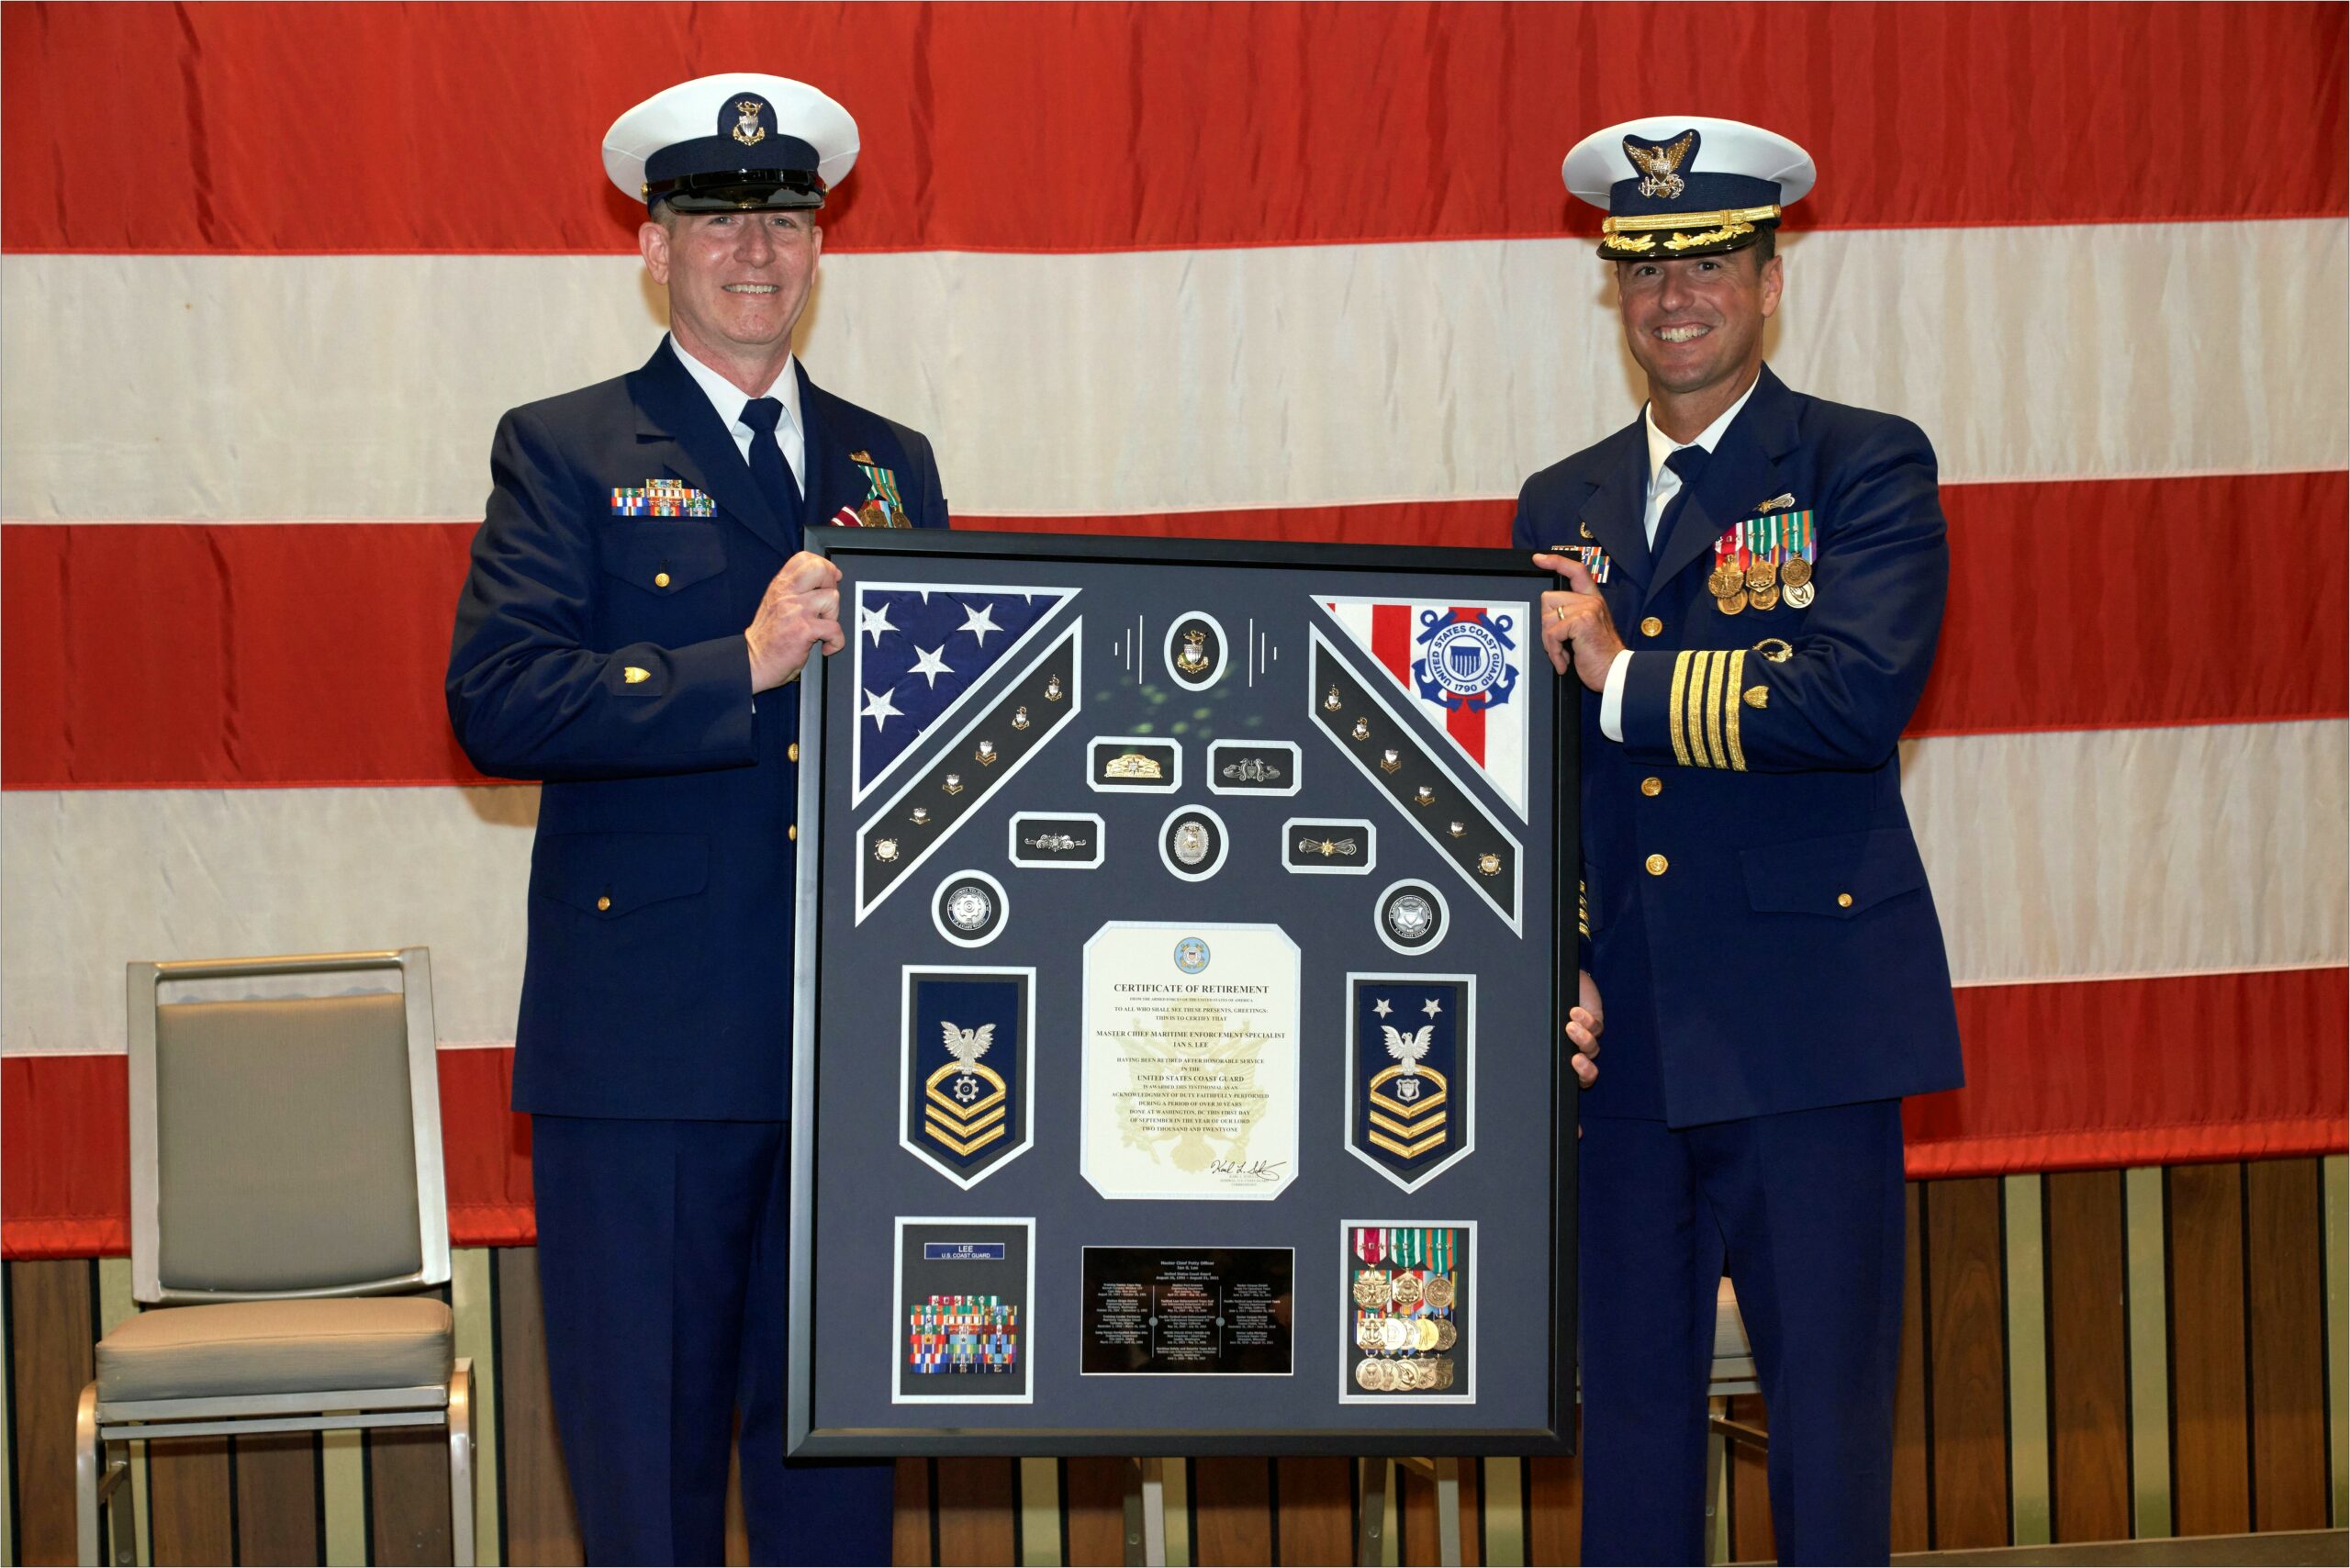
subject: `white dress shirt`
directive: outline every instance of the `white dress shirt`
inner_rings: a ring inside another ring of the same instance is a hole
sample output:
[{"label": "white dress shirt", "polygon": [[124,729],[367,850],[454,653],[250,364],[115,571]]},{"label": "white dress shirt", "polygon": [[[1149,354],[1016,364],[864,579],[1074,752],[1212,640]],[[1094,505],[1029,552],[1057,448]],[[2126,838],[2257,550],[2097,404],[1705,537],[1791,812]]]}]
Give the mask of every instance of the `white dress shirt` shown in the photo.
[{"label": "white dress shirt", "polygon": [[[1759,385],[1759,375],[1754,384],[1691,442],[1676,442],[1655,424],[1651,405],[1643,410],[1651,469],[1643,522],[1648,543],[1653,553],[1662,512],[1684,485],[1680,476],[1666,464],[1671,454],[1685,445],[1698,445],[1710,454]],[[1599,722],[1605,738],[1621,743],[1621,710],[1631,651],[1626,648],[1614,657],[1605,678]]]},{"label": "white dress shirt", "polygon": [[[731,433],[747,465],[750,456],[754,430],[740,418],[751,397],[681,347],[673,336],[668,341],[673,352],[708,398]],[[778,378],[764,396],[773,396],[781,402],[784,413],[774,432],[788,468],[805,495],[805,439],[800,406],[800,392],[795,356],[789,356]]]}]

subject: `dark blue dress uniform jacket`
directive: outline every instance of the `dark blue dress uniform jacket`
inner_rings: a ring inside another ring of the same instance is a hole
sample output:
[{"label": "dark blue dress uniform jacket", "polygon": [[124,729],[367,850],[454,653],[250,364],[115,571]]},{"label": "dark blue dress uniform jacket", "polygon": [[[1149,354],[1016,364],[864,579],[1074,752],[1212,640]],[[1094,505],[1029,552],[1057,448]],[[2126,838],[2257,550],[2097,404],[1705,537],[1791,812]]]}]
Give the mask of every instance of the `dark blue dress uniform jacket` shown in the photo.
[{"label": "dark blue dress uniform jacket", "polygon": [[[913,525],[944,527],[948,520],[932,451],[923,435],[820,390],[799,370],[807,471],[801,516],[775,516],[716,410],[665,342],[638,372],[508,412],[494,440],[492,492],[459,605],[446,688],[450,714],[465,754],[487,774],[544,780],[529,890],[529,946],[519,1024],[513,1104],[518,1111],[594,1117],[767,1120],[788,1115],[799,689],[791,685],[753,700],[744,633],[770,580],[811,527],[867,500],[871,488],[853,453],[890,472]],[[671,478],[714,499],[714,517],[616,516],[611,491]]]},{"label": "dark blue dress uniform jacket", "polygon": [[[1621,745],[1600,735],[1596,695],[1583,702],[1582,801],[1587,938],[1581,956],[1599,984],[1606,1015],[1606,1057],[1583,1114],[1662,1119],[1677,1127],[1957,1087],[1964,1075],[1941,925],[1900,793],[1897,739],[1919,701],[1935,652],[1950,566],[1933,453],[1909,421],[1791,392],[1767,367],[1652,557],[1642,531],[1650,457],[1642,421],[1532,476],[1522,489],[1513,534],[1518,548],[1562,551],[1596,543],[1612,560],[1603,596],[1632,656],[1624,691]],[[1721,533],[1785,495],[1813,514],[1818,546],[1813,605],[1722,614],[1706,583]],[[1755,650],[1773,637],[1793,647],[1782,662]]]}]

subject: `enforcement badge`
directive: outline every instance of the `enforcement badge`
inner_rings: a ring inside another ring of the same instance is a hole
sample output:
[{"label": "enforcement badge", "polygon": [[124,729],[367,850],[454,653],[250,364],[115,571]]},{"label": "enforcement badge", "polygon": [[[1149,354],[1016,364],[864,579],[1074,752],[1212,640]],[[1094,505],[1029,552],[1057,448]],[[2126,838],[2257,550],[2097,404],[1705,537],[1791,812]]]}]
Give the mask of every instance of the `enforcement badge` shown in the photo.
[{"label": "enforcement badge", "polygon": [[766,129],[759,123],[761,111],[766,106],[756,97],[747,97],[733,105],[739,116],[730,131],[733,140],[746,147],[756,145],[767,138]]},{"label": "enforcement badge", "polygon": [[1203,881],[1215,875],[1223,867],[1228,847],[1228,832],[1218,814],[1203,806],[1180,807],[1167,818],[1160,833],[1161,861],[1171,874],[1187,881]]},{"label": "enforcement badge", "polygon": [[963,947],[979,947],[999,936],[1008,917],[1008,901],[1002,884],[986,872],[968,869],[952,874],[939,884],[934,898],[933,919],[935,929],[946,941]]},{"label": "enforcement badge", "polygon": [[[1030,1148],[1035,969],[907,967],[902,981],[901,1147],[967,1191]],[[985,889],[992,880],[964,872],[942,886],[941,903],[965,885]],[[1000,920],[1001,888],[993,889]]]}]

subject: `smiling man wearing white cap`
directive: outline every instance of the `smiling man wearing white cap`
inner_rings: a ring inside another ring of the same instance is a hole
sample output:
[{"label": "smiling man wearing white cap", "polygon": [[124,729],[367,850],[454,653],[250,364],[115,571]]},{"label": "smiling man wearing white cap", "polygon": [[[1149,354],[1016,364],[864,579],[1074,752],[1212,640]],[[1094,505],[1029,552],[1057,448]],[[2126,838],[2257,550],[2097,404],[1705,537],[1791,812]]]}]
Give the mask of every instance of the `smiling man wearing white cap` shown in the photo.
[{"label": "smiling man wearing white cap", "polygon": [[671,333],[638,371],[507,413],[492,447],[493,487],[458,609],[446,692],[457,737],[484,773],[544,780],[529,890],[529,946],[518,1031],[513,1106],[529,1114],[553,1404],[590,1562],[719,1562],[731,1433],[739,1412],[743,1495],[753,1562],[880,1562],[890,1555],[890,1467],[785,1464],[782,1450],[798,700],[783,688],[818,651],[841,649],[836,567],[800,548],[808,525],[946,526],[946,508],[924,437],[816,387],[791,347],[822,248],[815,216],[857,157],[856,125],[817,89],[779,76],[709,75],[664,91],[621,116],[604,139],[606,173],[647,211],[637,238],[647,272],[668,291]]},{"label": "smiling man wearing white cap", "polygon": [[1769,1476],[1779,1562],[1884,1563],[1889,1548],[1892,1411],[1905,1279],[1901,1096],[1957,1086],[1963,1074],[1943,941],[1900,792],[1897,742],[1927,681],[1942,613],[1949,563],[1931,446],[1909,421],[1791,392],[1762,363],[1763,333],[1786,283],[1774,240],[1785,208],[1812,187],[1813,160],[1786,138],[1735,121],[1671,116],[1610,127],[1575,146],[1562,171],[1571,193],[1606,210],[1599,254],[1613,264],[1624,339],[1648,380],[1648,406],[1628,429],[1530,477],[1520,496],[1514,541],[1568,584],[1543,597],[1543,641],[1556,668],[1585,684],[1581,816],[1587,917],[1581,963],[1606,1002],[1608,1071],[1583,1102],[1579,1174],[1584,1562],[1702,1562],[1707,1382],[1720,1279],[1732,1279],[1770,1416]]}]

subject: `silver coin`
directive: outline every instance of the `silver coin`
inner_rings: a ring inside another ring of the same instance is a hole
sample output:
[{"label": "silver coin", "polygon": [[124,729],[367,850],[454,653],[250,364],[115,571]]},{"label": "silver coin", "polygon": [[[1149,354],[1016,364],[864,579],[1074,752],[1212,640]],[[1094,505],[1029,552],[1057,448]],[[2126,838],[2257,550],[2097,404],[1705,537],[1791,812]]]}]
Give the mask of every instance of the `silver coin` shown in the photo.
[{"label": "silver coin", "polygon": [[979,886],[965,884],[953,890],[946,900],[945,912],[948,921],[957,928],[967,933],[979,931],[988,924],[993,913],[993,903],[987,891]]},{"label": "silver coin", "polygon": [[1206,859],[1210,852],[1210,841],[1207,828],[1200,822],[1187,820],[1177,826],[1170,849],[1176,860],[1188,867],[1195,867]]},{"label": "silver coin", "polygon": [[1383,916],[1391,932],[1401,940],[1411,941],[1424,937],[1433,929],[1436,919],[1435,908],[1428,899],[1416,892],[1404,892],[1390,901]]}]

